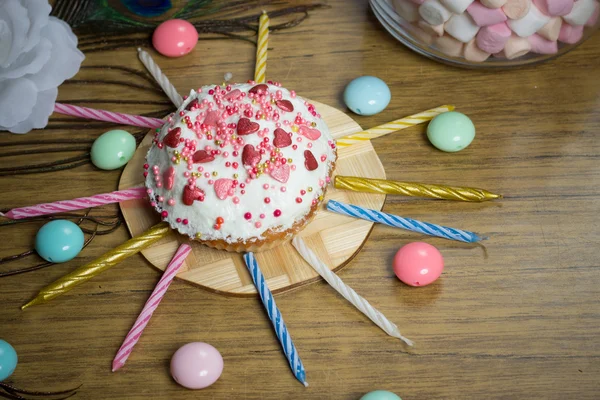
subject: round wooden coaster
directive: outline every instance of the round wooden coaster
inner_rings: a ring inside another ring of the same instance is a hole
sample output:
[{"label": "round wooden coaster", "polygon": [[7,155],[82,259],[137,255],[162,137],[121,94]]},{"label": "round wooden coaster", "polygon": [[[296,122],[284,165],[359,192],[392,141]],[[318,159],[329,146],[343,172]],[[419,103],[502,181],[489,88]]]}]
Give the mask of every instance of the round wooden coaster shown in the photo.
[{"label": "round wooden coaster", "polygon": [[[189,243],[193,249],[178,273],[177,278],[211,291],[230,296],[254,296],[256,291],[241,255],[212,249],[174,232],[141,253],[157,269],[164,270],[180,244]],[[328,212],[321,206],[313,220],[300,234],[304,241],[332,270],[337,271],[349,262],[360,250],[370,233],[373,223]],[[280,293],[319,280],[319,276],[297,253],[291,244],[287,244],[255,255],[272,293]],[[370,141],[346,147],[339,148],[335,174],[385,179],[385,171]],[[135,236],[159,222],[160,218],[144,199],[120,203],[122,212],[131,235]],[[124,170],[120,180],[119,190],[144,185],[143,170],[144,159],[154,136],[152,130],[145,138]],[[312,102],[319,111],[329,127],[334,139],[363,130],[357,123],[341,111],[323,104]],[[373,209],[382,210],[386,195],[360,193],[338,190],[330,186],[325,199],[332,199]]]}]

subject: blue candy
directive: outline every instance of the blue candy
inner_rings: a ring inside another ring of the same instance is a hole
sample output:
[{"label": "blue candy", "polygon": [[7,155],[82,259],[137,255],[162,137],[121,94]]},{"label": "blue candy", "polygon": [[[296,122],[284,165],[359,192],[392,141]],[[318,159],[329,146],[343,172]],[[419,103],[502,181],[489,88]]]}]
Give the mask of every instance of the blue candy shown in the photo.
[{"label": "blue candy", "polygon": [[44,225],[38,232],[36,236],[35,247],[36,251],[41,257],[50,262],[59,263],[65,262],[70,260],[77,256],[83,247],[84,241],[84,236],[82,231],[79,226],[72,222],[67,220],[54,220]]},{"label": "blue candy", "polygon": [[384,110],[388,105],[391,99],[390,89],[384,81],[376,77],[370,76],[362,76],[351,81],[346,87],[344,94],[344,101],[348,108],[353,112],[360,115],[374,115]]},{"label": "blue candy", "polygon": [[18,359],[17,354],[14,348],[7,342],[1,339],[0,340],[0,382],[11,376],[15,369],[17,365]]}]

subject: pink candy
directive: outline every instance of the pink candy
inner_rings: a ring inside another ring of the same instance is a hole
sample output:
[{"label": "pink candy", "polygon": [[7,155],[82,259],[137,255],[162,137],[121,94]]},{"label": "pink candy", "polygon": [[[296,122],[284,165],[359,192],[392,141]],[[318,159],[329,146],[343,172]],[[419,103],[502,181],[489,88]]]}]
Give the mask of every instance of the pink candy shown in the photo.
[{"label": "pink candy", "polygon": [[508,19],[501,9],[491,9],[484,6],[478,2],[474,2],[467,8],[467,12],[469,13],[476,24],[481,27],[486,26],[493,25],[504,22]]},{"label": "pink candy", "polygon": [[572,44],[576,43],[580,41],[583,35],[583,26],[573,26],[566,23],[563,23],[561,27],[559,35],[558,40],[564,43]]},{"label": "pink candy", "polygon": [[425,286],[430,284],[436,280],[441,274],[444,268],[444,262],[442,256],[438,250],[433,246],[423,242],[413,242],[402,247],[395,255],[393,263],[394,272],[401,281],[410,286]]},{"label": "pink candy", "polygon": [[476,42],[478,47],[485,52],[493,54],[502,51],[506,43],[511,36],[511,31],[505,22],[493,25],[484,27],[477,33]]},{"label": "pink candy", "polygon": [[533,34],[527,38],[531,47],[531,52],[539,54],[554,54],[558,52],[558,47],[556,41],[550,41],[537,34]]},{"label": "pink candy", "polygon": [[198,41],[198,33],[195,27],[188,21],[177,19],[168,20],[160,24],[153,33],[152,42],[156,50],[163,55],[169,57],[179,57],[187,54],[192,51]]},{"label": "pink candy", "polygon": [[192,342],[183,346],[176,351],[171,360],[170,368],[171,374],[176,382],[189,389],[202,389],[208,387],[218,380],[222,373],[224,364],[223,359],[218,350],[209,344],[201,342]]},{"label": "pink candy", "polygon": [[574,4],[574,0],[533,0],[534,3],[540,11],[547,15],[552,16],[563,16],[568,14],[572,9]]}]

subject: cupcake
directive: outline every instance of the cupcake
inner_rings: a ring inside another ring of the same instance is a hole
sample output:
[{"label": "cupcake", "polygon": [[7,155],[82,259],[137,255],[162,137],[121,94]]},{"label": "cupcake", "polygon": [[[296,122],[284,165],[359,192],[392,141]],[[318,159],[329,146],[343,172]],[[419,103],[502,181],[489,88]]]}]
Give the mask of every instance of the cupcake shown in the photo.
[{"label": "cupcake", "polygon": [[336,146],[328,128],[312,104],[276,83],[254,84],[249,83],[223,86],[206,86],[192,92],[179,109],[156,134],[152,145],[146,156],[146,184],[152,206],[173,229],[211,247],[238,252],[259,251],[269,249],[289,240],[309,223],[323,198],[336,162]]}]

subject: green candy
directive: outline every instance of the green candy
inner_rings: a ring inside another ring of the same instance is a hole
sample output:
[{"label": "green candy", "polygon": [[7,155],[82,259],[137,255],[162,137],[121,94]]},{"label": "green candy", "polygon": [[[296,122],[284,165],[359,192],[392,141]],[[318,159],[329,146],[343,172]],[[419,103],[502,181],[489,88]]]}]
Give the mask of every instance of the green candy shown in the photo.
[{"label": "green candy", "polygon": [[130,160],[135,152],[136,148],[136,140],[131,134],[123,130],[111,130],[98,137],[94,142],[91,149],[91,162],[97,167],[104,170],[112,170],[120,168]]},{"label": "green candy", "polygon": [[378,390],[367,393],[359,399],[362,400],[402,400],[400,397],[393,393],[388,391],[382,390]]},{"label": "green candy", "polygon": [[427,130],[427,136],[432,145],[441,150],[447,152],[457,152],[469,146],[475,137],[475,127],[471,120],[464,114],[457,112],[446,112],[435,117],[429,124]]}]

